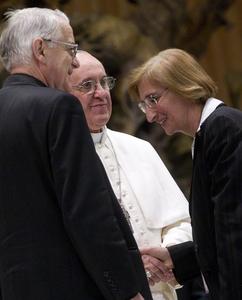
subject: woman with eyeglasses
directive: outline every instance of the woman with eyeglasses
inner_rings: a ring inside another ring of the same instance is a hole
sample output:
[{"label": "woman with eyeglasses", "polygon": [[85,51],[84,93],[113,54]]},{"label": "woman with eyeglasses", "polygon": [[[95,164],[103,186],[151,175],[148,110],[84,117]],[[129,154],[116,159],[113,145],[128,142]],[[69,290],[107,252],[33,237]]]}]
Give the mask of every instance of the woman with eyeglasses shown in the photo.
[{"label": "woman with eyeglasses", "polygon": [[190,211],[192,222],[194,243],[190,242],[165,248],[156,248],[144,249],[143,253],[156,257],[172,267],[178,282],[183,284],[197,272],[197,260],[209,291],[210,299],[215,300],[242,299],[242,169],[242,112],[236,109],[228,107],[221,101],[215,98],[217,88],[214,82],[194,58],[185,51],[178,49],[167,49],[157,54],[132,72],[130,79],[129,90],[130,95],[139,101],[139,106],[146,115],[148,122],[156,122],[162,127],[167,135],[172,135],[176,133],[182,133],[193,137],[192,151],[193,159],[193,168],[190,201]]}]

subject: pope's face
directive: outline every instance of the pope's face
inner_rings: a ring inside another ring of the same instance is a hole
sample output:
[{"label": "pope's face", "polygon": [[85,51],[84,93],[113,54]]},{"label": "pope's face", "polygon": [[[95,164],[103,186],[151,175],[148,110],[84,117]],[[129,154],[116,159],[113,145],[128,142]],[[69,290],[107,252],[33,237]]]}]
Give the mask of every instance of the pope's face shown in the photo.
[{"label": "pope's face", "polygon": [[107,75],[103,66],[100,62],[90,55],[86,57],[85,55],[78,57],[79,54],[77,55],[80,66],[79,68],[74,70],[71,79],[71,85],[76,86],[84,85],[88,86],[91,81],[97,83],[94,89],[90,91],[86,91],[73,88],[72,93],[78,98],[82,105],[86,118],[89,128],[91,132],[100,132],[110,119],[112,109],[112,105],[110,93],[109,89],[103,88],[102,83]]}]

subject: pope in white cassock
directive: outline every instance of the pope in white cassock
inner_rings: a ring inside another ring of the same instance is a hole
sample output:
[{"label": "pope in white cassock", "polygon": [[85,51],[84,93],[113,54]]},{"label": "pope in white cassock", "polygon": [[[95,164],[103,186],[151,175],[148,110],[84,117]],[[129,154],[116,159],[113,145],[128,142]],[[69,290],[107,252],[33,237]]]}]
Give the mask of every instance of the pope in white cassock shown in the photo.
[{"label": "pope in white cassock", "polygon": [[[192,239],[190,220],[187,201],[162,161],[152,146],[147,142],[127,134],[107,129],[106,125],[110,118],[112,109],[110,90],[114,85],[115,79],[107,75],[103,66],[100,61],[85,51],[80,51],[77,55],[80,67],[74,70],[70,79],[72,87],[72,92],[81,102],[94,143],[97,152],[104,166],[111,184],[129,223],[133,231],[134,236],[139,247],[155,246],[159,245],[168,246],[187,241]],[[152,294],[154,300],[173,300],[177,299],[175,291],[174,284],[164,283],[160,282],[151,287]]]}]

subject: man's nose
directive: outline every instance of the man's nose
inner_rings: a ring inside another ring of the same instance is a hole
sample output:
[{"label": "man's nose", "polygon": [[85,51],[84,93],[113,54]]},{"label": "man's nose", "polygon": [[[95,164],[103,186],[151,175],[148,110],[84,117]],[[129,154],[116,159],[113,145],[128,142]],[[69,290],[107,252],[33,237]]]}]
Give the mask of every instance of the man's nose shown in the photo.
[{"label": "man's nose", "polygon": [[156,111],[148,109],[146,111],[146,117],[147,121],[151,123],[155,122],[156,118]]},{"label": "man's nose", "polygon": [[106,93],[110,91],[108,89],[103,87],[100,83],[101,82],[97,82],[95,86],[94,93],[94,94],[100,96],[98,95],[108,94]]}]

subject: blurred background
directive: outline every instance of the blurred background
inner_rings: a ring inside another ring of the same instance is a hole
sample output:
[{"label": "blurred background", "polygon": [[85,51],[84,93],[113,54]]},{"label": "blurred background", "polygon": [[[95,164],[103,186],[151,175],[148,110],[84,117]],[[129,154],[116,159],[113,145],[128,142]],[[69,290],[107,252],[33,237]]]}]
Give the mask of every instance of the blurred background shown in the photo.
[{"label": "blurred background", "polygon": [[[191,176],[191,139],[178,134],[172,137],[167,137],[158,125],[146,123],[145,117],[137,108],[136,104],[129,99],[126,88],[127,82],[127,75],[130,70],[161,50],[173,47],[184,49],[194,55],[217,83],[219,90],[218,97],[226,103],[234,107],[242,109],[242,0],[38,0],[1,0],[0,7],[1,22],[4,12],[9,8],[17,8],[37,6],[41,7],[58,8],[64,11],[71,20],[76,40],[80,43],[81,48],[90,52],[103,62],[108,74],[118,78],[116,88],[112,91],[113,105],[113,113],[109,126],[113,129],[123,131],[142,138],[150,142],[158,152],[184,193],[188,196]],[[0,84],[7,75],[0,66]]]}]

